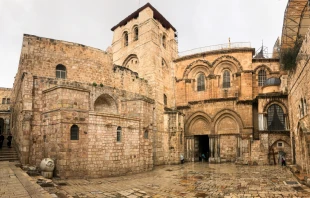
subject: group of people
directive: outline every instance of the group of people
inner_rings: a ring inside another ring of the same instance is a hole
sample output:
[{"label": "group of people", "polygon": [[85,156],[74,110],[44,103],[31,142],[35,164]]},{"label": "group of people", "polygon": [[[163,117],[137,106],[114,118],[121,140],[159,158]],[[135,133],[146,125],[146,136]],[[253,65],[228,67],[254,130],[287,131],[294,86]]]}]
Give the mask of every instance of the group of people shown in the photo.
[{"label": "group of people", "polygon": [[[7,147],[10,148],[11,148],[12,138],[13,138],[11,134],[10,133],[7,137]],[[0,148],[1,150],[3,145],[4,139],[5,139],[3,134],[0,134]]]}]

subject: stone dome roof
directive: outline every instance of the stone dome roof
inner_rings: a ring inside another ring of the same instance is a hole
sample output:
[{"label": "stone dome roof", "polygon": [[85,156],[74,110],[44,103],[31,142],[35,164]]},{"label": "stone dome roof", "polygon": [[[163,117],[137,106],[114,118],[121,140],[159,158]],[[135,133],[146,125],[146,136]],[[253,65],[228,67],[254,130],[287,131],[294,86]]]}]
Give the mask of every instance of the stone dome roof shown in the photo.
[{"label": "stone dome roof", "polygon": [[268,79],[264,82],[264,86],[279,86],[281,84],[281,80],[278,78],[273,77]]}]

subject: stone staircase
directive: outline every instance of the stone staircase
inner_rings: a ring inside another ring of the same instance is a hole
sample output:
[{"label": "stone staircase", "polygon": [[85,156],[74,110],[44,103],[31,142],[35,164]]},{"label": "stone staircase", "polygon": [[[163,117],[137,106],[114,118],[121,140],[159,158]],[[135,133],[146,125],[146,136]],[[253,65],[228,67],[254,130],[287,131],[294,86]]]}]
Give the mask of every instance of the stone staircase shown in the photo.
[{"label": "stone staircase", "polygon": [[3,144],[2,149],[0,149],[0,161],[19,161],[18,155],[16,151],[13,142],[12,144],[12,148],[8,148],[7,145],[7,141],[5,140]]}]

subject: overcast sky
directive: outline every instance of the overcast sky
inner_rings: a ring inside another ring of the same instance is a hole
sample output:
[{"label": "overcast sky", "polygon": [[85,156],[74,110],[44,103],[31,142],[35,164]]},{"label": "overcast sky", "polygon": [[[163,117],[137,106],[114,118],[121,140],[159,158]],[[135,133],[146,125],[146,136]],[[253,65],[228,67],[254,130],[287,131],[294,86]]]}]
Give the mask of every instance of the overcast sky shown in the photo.
[{"label": "overcast sky", "polygon": [[283,22],[283,18],[287,0],[148,0],[45,0],[0,0],[0,87],[13,87],[14,77],[17,71],[23,36],[24,33],[60,40],[70,41],[105,50],[111,45],[112,37],[112,33],[111,28],[140,7],[149,2],[177,29],[179,37],[179,50],[180,52],[199,47],[227,43],[230,36],[232,42],[251,42],[251,46],[257,49],[261,46],[262,40],[267,47],[270,54],[276,40],[281,34]]}]

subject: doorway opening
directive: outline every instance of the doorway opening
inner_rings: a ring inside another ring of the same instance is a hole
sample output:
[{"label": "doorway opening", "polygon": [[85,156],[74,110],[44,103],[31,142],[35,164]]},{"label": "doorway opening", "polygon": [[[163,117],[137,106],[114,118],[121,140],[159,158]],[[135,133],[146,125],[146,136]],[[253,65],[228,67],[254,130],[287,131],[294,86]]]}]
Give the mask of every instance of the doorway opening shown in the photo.
[{"label": "doorway opening", "polygon": [[[197,139],[198,139],[198,144],[199,152],[198,150],[199,156],[199,161],[205,160],[203,161],[208,161],[210,155],[209,146],[209,136],[207,135],[199,135]],[[203,159],[204,158],[206,159]]]}]

